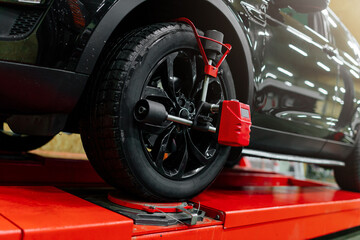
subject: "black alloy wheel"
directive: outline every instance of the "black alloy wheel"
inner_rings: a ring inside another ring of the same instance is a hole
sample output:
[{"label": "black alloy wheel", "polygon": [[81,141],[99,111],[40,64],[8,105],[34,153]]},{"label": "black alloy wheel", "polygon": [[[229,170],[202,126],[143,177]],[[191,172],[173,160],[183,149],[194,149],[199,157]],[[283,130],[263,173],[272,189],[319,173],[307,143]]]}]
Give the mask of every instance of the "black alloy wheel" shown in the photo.
[{"label": "black alloy wheel", "polygon": [[[84,121],[82,135],[84,146],[90,160],[100,175],[112,185],[126,190],[148,199],[164,201],[174,201],[188,199],[194,196],[206,188],[215,178],[222,168],[230,152],[230,147],[219,145],[215,134],[208,132],[202,132],[180,124],[167,121],[160,125],[138,123],[133,117],[135,105],[140,99],[146,99],[163,104],[169,114],[188,119],[193,121],[197,113],[197,108],[200,102],[204,77],[204,65],[191,29],[185,24],[166,23],[153,25],[136,30],[117,42],[100,69],[90,95],[93,100],[90,105],[88,119]],[[235,98],[235,92],[232,77],[228,65],[224,61],[218,77],[210,80],[207,98],[207,102],[217,104],[222,100]],[[202,122],[206,122],[216,127],[218,115],[209,113],[197,119]]]},{"label": "black alloy wheel", "polygon": [[[189,178],[193,176],[211,165],[211,162],[215,160],[221,147],[217,142],[216,136],[212,133],[193,130],[190,127],[168,121],[161,126],[157,126],[146,124],[139,124],[140,135],[143,148],[149,161],[158,172],[165,177],[175,180]],[[196,108],[201,99],[203,81],[198,76],[203,77],[203,63],[197,51],[193,49],[181,49],[167,55],[157,63],[153,70],[149,75],[142,92],[141,99],[146,99],[162,103],[170,114],[193,121],[197,113]],[[207,102],[216,104],[225,99],[223,86],[219,79],[212,79],[209,83],[209,94],[207,97]],[[217,114],[209,114],[212,126],[217,123]]]}]

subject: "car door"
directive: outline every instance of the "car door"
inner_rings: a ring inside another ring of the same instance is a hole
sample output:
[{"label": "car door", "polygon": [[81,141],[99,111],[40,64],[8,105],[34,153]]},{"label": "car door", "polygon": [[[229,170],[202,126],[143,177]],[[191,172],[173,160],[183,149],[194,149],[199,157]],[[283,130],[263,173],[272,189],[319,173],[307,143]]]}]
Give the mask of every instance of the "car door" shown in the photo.
[{"label": "car door", "polygon": [[318,154],[325,143],[325,139],[330,135],[329,126],[333,124],[331,116],[334,106],[333,96],[337,82],[338,64],[333,58],[334,54],[332,45],[327,38],[327,33],[322,21],[322,17],[320,12],[308,14],[304,13],[299,13],[289,7],[274,5],[277,1],[269,2],[266,14],[266,22],[265,33],[267,37],[265,44],[264,63],[261,80],[256,83],[255,111],[252,118],[254,124],[262,127],[262,132],[268,132],[268,134],[257,134],[258,139],[252,141],[259,147],[278,151],[311,155]]},{"label": "car door", "polygon": [[338,158],[344,158],[352,151],[352,147],[355,142],[357,132],[359,129],[359,110],[357,110],[360,103],[360,88],[359,63],[360,51],[359,46],[355,39],[332,11],[330,9],[322,11],[324,19],[328,26],[331,36],[331,40],[336,48],[336,55],[339,65],[339,76],[333,97],[334,101],[334,108],[332,113],[333,125],[330,129],[331,133],[328,139],[329,139],[322,151],[322,155],[327,156],[335,156]]}]

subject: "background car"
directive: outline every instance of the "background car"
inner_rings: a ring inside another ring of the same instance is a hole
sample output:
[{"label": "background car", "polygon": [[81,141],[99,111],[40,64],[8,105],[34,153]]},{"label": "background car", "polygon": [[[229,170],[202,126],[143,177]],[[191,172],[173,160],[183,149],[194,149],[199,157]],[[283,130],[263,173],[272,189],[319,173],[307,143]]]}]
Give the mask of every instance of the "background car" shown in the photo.
[{"label": "background car", "polygon": [[[345,27],[329,8],[326,0],[300,1],[286,0],[265,1],[261,0],[233,1],[200,0],[194,1],[119,1],[39,0],[30,1],[14,0],[0,0],[0,104],[1,122],[9,124],[13,134],[0,134],[0,149],[10,151],[24,151],[44,144],[60,131],[80,132],[88,158],[101,176],[110,184],[149,199],[162,200],[178,200],[190,198],[209,186],[225,164],[238,161],[243,149],[219,145],[213,133],[202,132],[192,128],[167,121],[161,124],[145,124],[135,121],[133,114],[136,103],[143,98],[162,104],[170,114],[192,119],[196,116],[204,79],[203,64],[192,30],[188,25],[172,21],[178,17],[188,17],[201,30],[215,29],[225,34],[224,42],[232,44],[233,50],[221,67],[219,76],[210,80],[207,102],[216,104],[226,99],[237,99],[250,105],[253,125],[250,145],[242,153],[260,156],[288,159],[340,166],[335,168],[336,179],[343,189],[360,191],[359,153],[357,137],[359,122],[359,45]],[[203,120],[216,128],[218,114],[206,113]]]}]

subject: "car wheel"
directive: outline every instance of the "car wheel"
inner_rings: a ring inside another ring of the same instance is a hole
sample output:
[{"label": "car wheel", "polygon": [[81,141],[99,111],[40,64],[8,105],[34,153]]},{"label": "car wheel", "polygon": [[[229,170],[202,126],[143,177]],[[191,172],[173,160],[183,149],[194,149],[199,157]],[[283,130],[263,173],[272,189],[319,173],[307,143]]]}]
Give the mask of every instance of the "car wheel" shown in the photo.
[{"label": "car wheel", "polygon": [[[230,152],[230,147],[222,146],[217,143],[217,139],[214,133],[196,131],[189,127],[168,121],[159,126],[137,123],[133,117],[135,104],[141,99],[147,99],[163,104],[169,113],[178,116],[183,110],[192,118],[196,113],[196,107],[201,99],[202,82],[204,78],[204,65],[191,28],[184,24],[165,23],[153,25],[139,29],[130,34],[124,39],[116,43],[100,69],[90,92],[89,114],[83,125],[81,134],[86,152],[91,162],[100,175],[113,186],[124,189],[147,199],[165,201],[173,201],[189,199],[205,189],[216,177],[221,170]],[[228,64],[223,62],[218,78],[210,80],[207,98],[207,102],[216,104],[222,100],[235,98],[235,89]],[[217,120],[217,114],[208,114],[215,127]]]},{"label": "car wheel", "polygon": [[27,135],[17,134],[8,129],[4,128],[5,124],[4,122],[0,122],[0,150],[4,151],[17,152],[24,152],[39,148],[49,142],[53,137],[51,135],[50,137],[46,136],[33,136]]},{"label": "car wheel", "polygon": [[343,167],[338,167],[334,168],[334,171],[335,179],[337,183],[341,189],[346,190],[360,192],[360,141],[358,140],[354,149],[352,153],[345,161],[345,166]]}]

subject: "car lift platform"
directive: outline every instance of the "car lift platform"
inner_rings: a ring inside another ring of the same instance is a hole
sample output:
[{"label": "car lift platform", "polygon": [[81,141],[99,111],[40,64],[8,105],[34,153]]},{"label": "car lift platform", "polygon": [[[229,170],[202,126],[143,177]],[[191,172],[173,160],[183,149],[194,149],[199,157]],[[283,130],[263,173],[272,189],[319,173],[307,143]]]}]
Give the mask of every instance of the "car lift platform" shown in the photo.
[{"label": "car lift platform", "polygon": [[96,175],[83,154],[63,154],[59,156],[38,151],[25,155],[12,155],[2,154],[0,158],[0,239],[144,239],[241,239],[305,239],[318,237],[354,227],[360,226],[360,193],[356,193],[339,190],[334,186],[316,182],[299,180],[276,173],[237,167],[223,171],[211,188],[190,201],[200,206],[201,210],[206,211],[206,216],[195,225],[189,226],[181,223],[170,226],[135,225],[131,219],[83,199],[86,192],[107,191],[111,189]]}]

